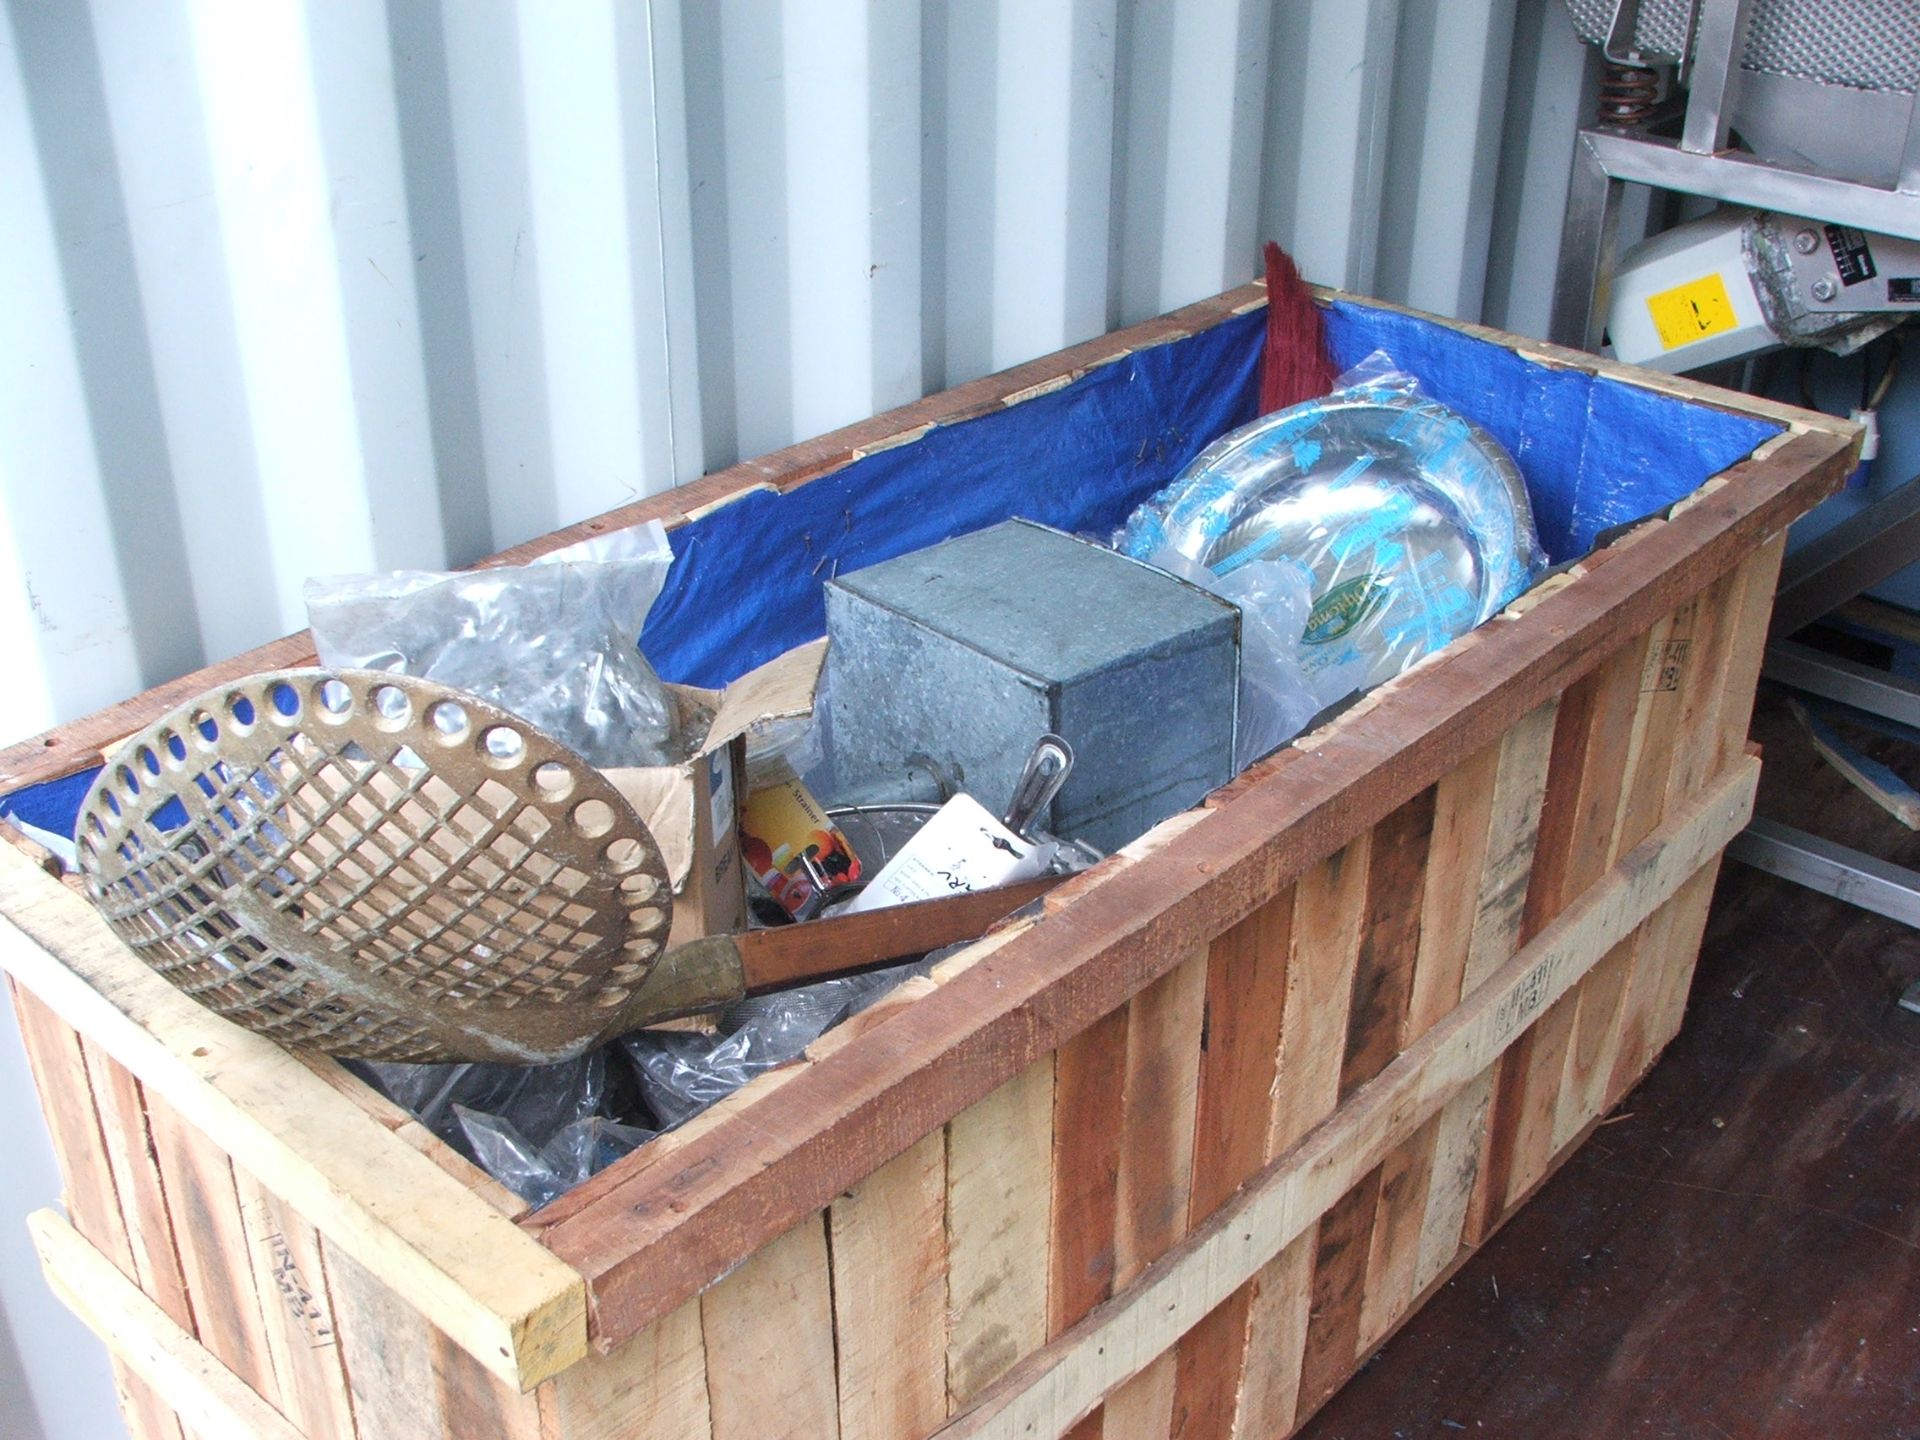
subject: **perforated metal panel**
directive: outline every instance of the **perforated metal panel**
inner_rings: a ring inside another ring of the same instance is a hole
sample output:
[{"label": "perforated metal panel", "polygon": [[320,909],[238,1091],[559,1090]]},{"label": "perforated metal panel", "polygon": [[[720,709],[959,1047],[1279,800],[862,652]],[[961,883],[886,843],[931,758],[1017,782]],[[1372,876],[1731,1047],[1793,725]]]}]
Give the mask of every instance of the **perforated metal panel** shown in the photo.
[{"label": "perforated metal panel", "polygon": [[[1920,84],[1920,0],[1755,0],[1742,65],[1750,70],[1870,90],[1914,91]],[[1643,54],[1673,60],[1686,48],[1686,21],[1691,9],[1689,0],[1642,0],[1634,38]],[[1566,0],[1582,37],[1597,44],[1605,39],[1615,11],[1615,0]]]}]

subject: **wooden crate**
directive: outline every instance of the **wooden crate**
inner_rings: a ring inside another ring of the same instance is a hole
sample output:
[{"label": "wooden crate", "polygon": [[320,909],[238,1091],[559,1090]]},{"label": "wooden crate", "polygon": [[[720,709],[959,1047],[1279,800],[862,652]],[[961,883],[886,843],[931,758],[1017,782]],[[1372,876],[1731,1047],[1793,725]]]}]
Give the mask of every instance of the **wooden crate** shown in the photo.
[{"label": "wooden crate", "polygon": [[[1721,849],[1747,818],[1758,767],[1744,740],[1785,527],[1847,473],[1857,435],[1841,423],[1476,330],[1540,367],[1576,368],[1774,420],[1780,433],[1676,506],[1537,588],[1502,616],[1049,898],[1044,912],[999,931],[822,1039],[803,1062],[767,1076],[536,1215],[330,1061],[285,1052],[206,1013],[132,960],[78,894],[0,846],[0,948],[64,1174],[66,1214],[33,1219],[51,1283],[111,1346],[135,1436],[817,1437],[1285,1435],[1323,1402],[1638,1080],[1678,1028]],[[656,514],[672,523],[746,490],[789,489],[943,423],[1024,402],[1117,357],[1222,323],[1263,303],[1253,286],[730,471],[523,549]],[[51,773],[219,678],[304,658],[297,636],[0,757],[9,784]]]}]

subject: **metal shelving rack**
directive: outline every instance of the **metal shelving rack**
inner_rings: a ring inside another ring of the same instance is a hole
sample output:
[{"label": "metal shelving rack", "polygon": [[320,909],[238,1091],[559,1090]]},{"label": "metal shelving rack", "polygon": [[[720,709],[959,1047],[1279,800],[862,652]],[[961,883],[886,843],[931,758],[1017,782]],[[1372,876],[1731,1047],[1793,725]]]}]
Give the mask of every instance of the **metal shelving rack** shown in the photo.
[{"label": "metal shelving rack", "polygon": [[[1909,106],[1896,183],[1890,188],[1790,169],[1728,148],[1729,128],[1755,0],[1697,0],[1692,50],[1681,62],[1687,73],[1687,101],[1678,139],[1613,127],[1584,128],[1577,136],[1551,320],[1551,339],[1574,347],[1599,350],[1607,314],[1623,188],[1633,183],[1920,241],[1920,102]],[[1783,571],[1763,674],[1782,685],[1920,730],[1920,683],[1826,655],[1789,639],[1794,633],[1920,558],[1920,477],[1904,484],[1788,558]],[[1757,819],[1728,851],[1729,857],[1920,929],[1920,872],[1766,819]],[[1617,0],[1604,49],[1614,64],[1643,64],[1633,49],[1640,0]],[[1920,1013],[1920,982],[1902,997],[1902,1006]]]}]

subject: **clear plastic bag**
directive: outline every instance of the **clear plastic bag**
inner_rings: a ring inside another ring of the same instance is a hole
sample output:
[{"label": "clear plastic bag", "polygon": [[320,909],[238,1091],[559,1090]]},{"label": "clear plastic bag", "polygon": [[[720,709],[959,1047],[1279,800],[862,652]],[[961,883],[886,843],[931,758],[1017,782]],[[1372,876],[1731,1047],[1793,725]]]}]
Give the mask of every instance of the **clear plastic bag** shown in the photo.
[{"label": "clear plastic bag", "polygon": [[415,572],[309,579],[304,592],[316,648],[324,665],[388,670],[439,680],[500,704],[572,748],[600,768],[676,763],[681,757],[673,703],[636,644],[646,617],[665,581],[673,556],[664,528],[657,521],[589,539],[522,565],[455,573]]},{"label": "clear plastic bag", "polygon": [[1328,702],[1321,698],[1322,690],[1350,689],[1360,681],[1358,675],[1335,673],[1322,676],[1318,686],[1301,665],[1297,636],[1304,630],[1311,607],[1311,577],[1305,568],[1278,558],[1274,563],[1244,566],[1221,577],[1176,550],[1163,547],[1145,558],[1151,564],[1235,603],[1242,611],[1239,705],[1234,741],[1236,773],[1295,737]]},{"label": "clear plastic bag", "polygon": [[923,960],[743,1000],[723,1015],[719,1032],[641,1031],[564,1064],[528,1067],[470,1064],[434,1065],[351,1061],[349,1067],[516,1193],[538,1208],[668,1129],[686,1122],[754,1077],[798,1059],[821,1034],[878,999],[911,974],[924,973],[938,956]]},{"label": "clear plastic bag", "polygon": [[1113,542],[1125,553],[1169,569],[1241,603],[1243,614],[1242,732],[1235,755],[1242,766],[1292,737],[1316,712],[1394,676],[1497,612],[1530,585],[1544,565],[1519,469],[1497,442],[1471,422],[1424,396],[1417,382],[1377,351],[1344,375],[1334,394],[1262,417],[1209,445],[1173,482],[1134,512]]},{"label": "clear plastic bag", "polygon": [[452,1109],[477,1160],[487,1172],[536,1208],[543,1206],[654,1137],[657,1132],[596,1115],[577,1120],[561,1128],[542,1145],[535,1146],[508,1121],[499,1116],[456,1105]]},{"label": "clear plastic bag", "polygon": [[609,1099],[609,1072],[605,1047],[577,1059],[553,1065],[521,1066],[498,1064],[426,1064],[360,1061],[348,1062],[350,1067],[443,1139],[472,1158],[477,1158],[456,1113],[458,1109],[495,1116],[539,1148],[570,1124],[602,1112]]},{"label": "clear plastic bag", "polygon": [[923,972],[928,962],[920,961],[742,1000],[722,1017],[720,1035],[672,1031],[641,1031],[617,1041],[635,1071],[643,1097],[663,1129],[681,1124],[756,1076],[798,1059],[817,1037],[881,997],[909,975]]}]

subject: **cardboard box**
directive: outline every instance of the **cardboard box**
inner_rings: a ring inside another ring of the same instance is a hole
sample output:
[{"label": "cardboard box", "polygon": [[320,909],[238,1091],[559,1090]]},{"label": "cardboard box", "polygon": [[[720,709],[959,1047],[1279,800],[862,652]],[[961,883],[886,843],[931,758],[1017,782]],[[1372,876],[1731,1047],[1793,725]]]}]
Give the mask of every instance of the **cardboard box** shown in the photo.
[{"label": "cardboard box", "polygon": [[746,900],[738,821],[745,790],[744,756],[748,735],[760,724],[810,714],[826,650],[824,639],[790,650],[717,691],[669,684],[684,732],[701,736],[690,757],[678,765],[622,768],[604,772],[653,834],[673,883],[674,905],[669,947],[703,936],[740,930],[746,927]]}]

